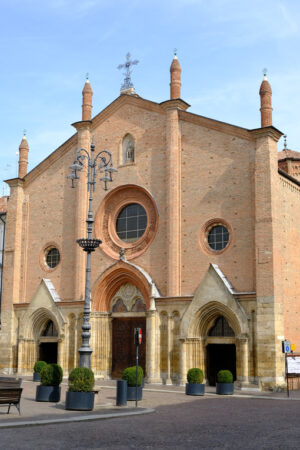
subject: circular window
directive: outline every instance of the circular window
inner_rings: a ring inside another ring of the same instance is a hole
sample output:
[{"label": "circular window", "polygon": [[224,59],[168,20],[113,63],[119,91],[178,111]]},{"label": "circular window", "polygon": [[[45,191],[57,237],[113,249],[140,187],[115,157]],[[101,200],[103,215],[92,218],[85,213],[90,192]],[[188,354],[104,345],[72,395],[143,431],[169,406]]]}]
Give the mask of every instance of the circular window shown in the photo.
[{"label": "circular window", "polygon": [[122,209],[118,215],[116,222],[116,231],[119,239],[127,243],[135,242],[143,235],[146,229],[147,225],[147,215],[145,210],[142,205],[135,203],[127,205]]},{"label": "circular window", "polygon": [[95,236],[103,241],[99,249],[105,252],[109,256],[115,259],[120,259],[120,252],[125,252],[125,256],[126,260],[130,260],[139,256],[145,252],[151,244],[155,237],[157,231],[159,218],[157,207],[155,201],[149,192],[145,189],[136,185],[122,185],[109,192],[105,197],[101,203],[96,214],[95,221]]},{"label": "circular window", "polygon": [[60,254],[57,248],[52,248],[46,251],[46,253],[45,258],[47,266],[52,269],[56,267],[59,264],[60,260]]},{"label": "circular window", "polygon": [[229,232],[227,228],[223,225],[216,225],[211,227],[208,231],[207,237],[207,241],[210,248],[215,251],[219,251],[224,249],[227,245],[229,241]]}]

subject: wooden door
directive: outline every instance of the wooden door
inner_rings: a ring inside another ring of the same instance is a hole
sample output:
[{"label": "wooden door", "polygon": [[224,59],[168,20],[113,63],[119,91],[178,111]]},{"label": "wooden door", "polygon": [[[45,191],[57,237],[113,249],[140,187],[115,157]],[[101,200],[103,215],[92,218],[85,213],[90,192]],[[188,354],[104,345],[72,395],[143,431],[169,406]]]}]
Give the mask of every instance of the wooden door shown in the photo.
[{"label": "wooden door", "polygon": [[139,318],[114,318],[112,324],[112,378],[120,378],[124,369],[131,366],[135,366],[136,362],[136,347],[134,343],[134,328],[142,328],[142,343],[139,347],[139,365],[142,367],[145,375],[146,355],[146,317],[141,317]]}]

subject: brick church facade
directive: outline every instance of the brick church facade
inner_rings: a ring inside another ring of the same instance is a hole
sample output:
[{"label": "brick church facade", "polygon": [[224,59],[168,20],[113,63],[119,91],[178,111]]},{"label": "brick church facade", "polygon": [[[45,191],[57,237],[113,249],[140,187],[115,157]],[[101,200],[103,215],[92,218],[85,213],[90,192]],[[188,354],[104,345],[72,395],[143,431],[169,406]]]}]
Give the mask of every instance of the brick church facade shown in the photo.
[{"label": "brick church facade", "polygon": [[181,98],[181,68],[176,55],[171,64],[170,99],[159,104],[143,99],[131,89],[121,91],[121,95],[100,113],[92,117],[92,87],[87,79],[83,91],[82,120],[73,124],[77,132],[31,171],[27,173],[29,146],[25,136],[19,148],[19,177],[8,181],[10,194],[7,204],[1,303],[0,370],[29,375],[36,360],[58,361],[66,373],[78,364],[85,286],[85,254],[75,241],[85,236],[88,203],[85,168],[72,190],[68,177],[78,147],[90,150],[92,138],[97,152],[108,148],[118,171],[107,192],[97,181],[93,204],[95,222],[92,234],[103,242],[92,255],[91,288],[91,364],[96,376],[107,379],[118,377],[125,367],[135,364],[132,329],[137,326],[143,329],[141,360],[148,381],[159,383],[185,383],[188,368],[202,367],[208,384],[214,384],[217,370],[231,369],[238,385],[254,384],[263,389],[284,384],[284,360],[281,349],[281,339],[288,338],[300,349],[300,289],[298,248],[300,244],[300,154],[286,149],[278,153],[276,144],[283,134],[272,125],[272,90],[265,76],[260,88],[261,110],[261,127],[250,130],[188,112],[189,105]]}]

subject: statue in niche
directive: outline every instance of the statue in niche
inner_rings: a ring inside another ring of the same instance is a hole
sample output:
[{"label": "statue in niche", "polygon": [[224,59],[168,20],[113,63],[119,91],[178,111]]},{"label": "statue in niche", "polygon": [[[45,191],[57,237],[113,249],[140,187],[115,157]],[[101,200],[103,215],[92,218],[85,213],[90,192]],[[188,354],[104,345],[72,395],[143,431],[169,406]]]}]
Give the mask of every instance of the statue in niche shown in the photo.
[{"label": "statue in niche", "polygon": [[123,164],[130,163],[134,162],[134,141],[133,137],[129,134],[128,134],[124,137],[122,145],[122,150]]}]

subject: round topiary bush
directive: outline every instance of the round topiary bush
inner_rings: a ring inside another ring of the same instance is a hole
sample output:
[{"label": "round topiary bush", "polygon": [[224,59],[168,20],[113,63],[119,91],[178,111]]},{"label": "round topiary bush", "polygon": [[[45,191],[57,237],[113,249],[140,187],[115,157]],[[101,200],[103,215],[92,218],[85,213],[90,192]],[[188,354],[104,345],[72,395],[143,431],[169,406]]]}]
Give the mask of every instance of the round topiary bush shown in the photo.
[{"label": "round topiary bush", "polygon": [[91,369],[84,367],[78,367],[80,368],[75,368],[70,372],[68,380],[69,382],[69,391],[76,392],[89,392],[93,391],[95,381],[93,372]]},{"label": "round topiary bush", "polygon": [[[125,369],[122,374],[122,379],[127,381],[128,386],[131,387],[136,386],[136,366],[132,366]],[[141,386],[143,379],[144,375],[142,367],[139,366],[138,369],[138,386]]]},{"label": "round topiary bush", "polygon": [[217,375],[217,382],[220,383],[233,383],[233,376],[231,372],[232,371],[226,370],[220,370]]},{"label": "round topiary bush", "polygon": [[187,375],[187,379],[188,383],[199,384],[201,384],[203,381],[204,375],[202,370],[198,368],[192,368],[188,370]]},{"label": "round topiary bush", "polygon": [[39,373],[40,373],[43,367],[47,365],[48,364],[44,361],[37,361],[34,366],[33,371]]},{"label": "round topiary bush", "polygon": [[48,364],[43,367],[40,373],[41,380],[41,384],[44,386],[59,386],[62,380],[63,374],[62,368],[57,364],[53,363],[52,364]]}]

